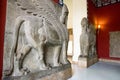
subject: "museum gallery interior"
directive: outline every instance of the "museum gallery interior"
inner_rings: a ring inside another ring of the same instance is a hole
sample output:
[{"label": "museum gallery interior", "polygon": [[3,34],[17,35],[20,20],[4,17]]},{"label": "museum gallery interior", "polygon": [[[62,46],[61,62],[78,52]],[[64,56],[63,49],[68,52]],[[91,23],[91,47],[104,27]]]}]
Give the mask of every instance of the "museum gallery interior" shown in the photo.
[{"label": "museum gallery interior", "polygon": [[120,0],[1,0],[0,5],[0,30],[1,28],[0,35],[0,80],[120,80]]}]

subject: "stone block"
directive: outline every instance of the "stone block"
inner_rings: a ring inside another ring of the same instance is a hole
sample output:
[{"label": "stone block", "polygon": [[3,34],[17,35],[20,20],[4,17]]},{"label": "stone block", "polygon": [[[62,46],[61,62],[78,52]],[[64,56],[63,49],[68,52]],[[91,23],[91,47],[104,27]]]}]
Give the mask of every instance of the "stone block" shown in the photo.
[{"label": "stone block", "polygon": [[10,77],[4,77],[3,80],[66,80],[72,76],[72,72],[71,65],[70,63],[65,65],[64,65],[60,67],[55,67],[50,70],[47,70],[43,71],[45,70],[34,73],[33,73],[26,75],[22,76],[18,76],[12,77],[14,76]]},{"label": "stone block", "polygon": [[92,65],[96,63],[97,61],[98,63],[98,59],[97,56],[95,56],[93,57],[88,58],[84,57],[79,57],[78,64],[81,68],[87,68]]}]

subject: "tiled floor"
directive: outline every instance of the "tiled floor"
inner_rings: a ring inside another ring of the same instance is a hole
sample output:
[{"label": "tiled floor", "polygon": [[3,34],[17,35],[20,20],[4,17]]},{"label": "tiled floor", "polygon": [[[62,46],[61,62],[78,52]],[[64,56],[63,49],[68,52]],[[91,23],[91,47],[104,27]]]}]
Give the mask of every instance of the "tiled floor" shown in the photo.
[{"label": "tiled floor", "polygon": [[115,63],[103,62],[99,62],[86,69],[85,68],[81,68],[74,64],[72,64],[73,72],[73,76],[69,79],[67,80],[120,80],[120,64]]}]

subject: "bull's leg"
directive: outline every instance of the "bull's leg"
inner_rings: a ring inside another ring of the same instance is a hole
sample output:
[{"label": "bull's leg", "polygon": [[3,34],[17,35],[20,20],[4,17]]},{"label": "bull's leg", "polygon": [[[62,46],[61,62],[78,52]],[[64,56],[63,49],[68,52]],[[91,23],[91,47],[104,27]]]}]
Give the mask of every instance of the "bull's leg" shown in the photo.
[{"label": "bull's leg", "polygon": [[82,56],[87,57],[89,56],[89,45],[85,45],[84,48],[84,55]]},{"label": "bull's leg", "polygon": [[39,57],[38,57],[40,64],[40,70],[46,70],[50,68],[45,65],[44,56],[44,46],[45,46],[44,42],[41,41],[38,47],[37,48]]},{"label": "bull's leg", "polygon": [[16,62],[14,63],[18,64],[16,66],[17,70],[16,68],[18,74],[28,74],[30,72],[27,68],[23,68],[23,61],[25,57],[29,52],[31,50],[31,46],[27,45],[24,45],[18,53],[17,52],[16,58]]},{"label": "bull's leg", "polygon": [[67,59],[67,53],[68,41],[64,41],[62,45],[62,54],[61,59],[62,57],[62,63],[65,64],[69,63]]},{"label": "bull's leg", "polygon": [[96,56],[96,50],[95,45],[92,45],[92,49],[91,47],[92,52],[92,56]]},{"label": "bull's leg", "polygon": [[61,50],[61,45],[57,45],[59,46],[55,46],[54,56],[52,57],[54,58],[53,61],[54,59],[53,63],[54,61],[53,65],[56,66],[61,66],[60,61],[59,63]]},{"label": "bull's leg", "polygon": [[83,44],[80,44],[80,48],[81,52],[80,57],[83,57],[84,52],[84,48]]}]

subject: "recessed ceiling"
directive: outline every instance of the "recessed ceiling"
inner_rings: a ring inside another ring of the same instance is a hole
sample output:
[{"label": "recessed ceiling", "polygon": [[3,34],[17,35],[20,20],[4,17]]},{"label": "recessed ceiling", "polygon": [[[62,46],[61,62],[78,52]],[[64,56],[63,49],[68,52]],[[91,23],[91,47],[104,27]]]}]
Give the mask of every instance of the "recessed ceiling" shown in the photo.
[{"label": "recessed ceiling", "polygon": [[96,7],[100,7],[112,4],[120,2],[120,0],[92,0],[92,1],[95,5]]}]

